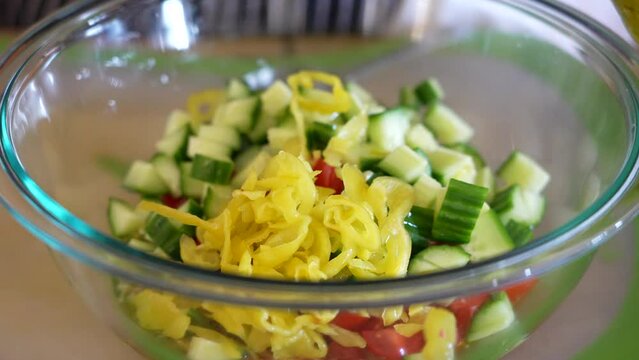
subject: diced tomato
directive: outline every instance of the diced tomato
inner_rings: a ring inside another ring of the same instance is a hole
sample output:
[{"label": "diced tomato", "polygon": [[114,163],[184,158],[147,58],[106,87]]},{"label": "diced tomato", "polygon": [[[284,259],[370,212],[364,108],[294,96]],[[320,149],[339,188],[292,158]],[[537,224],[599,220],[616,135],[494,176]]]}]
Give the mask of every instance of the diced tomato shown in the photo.
[{"label": "diced tomato", "polygon": [[370,318],[346,311],[342,311],[337,314],[337,316],[333,319],[332,324],[348,330],[357,332],[364,329],[368,322],[369,322]]},{"label": "diced tomato", "polygon": [[187,199],[184,197],[175,197],[170,194],[166,194],[161,197],[161,203],[165,205],[170,207],[176,209],[182,205]]},{"label": "diced tomato", "polygon": [[314,163],[313,169],[317,171],[321,171],[321,173],[317,175],[315,182],[316,186],[320,186],[334,189],[337,194],[340,194],[344,189],[344,185],[342,180],[336,176],[335,168],[325,163],[323,159],[321,158]]},{"label": "diced tomato", "polygon": [[532,280],[527,280],[508,287],[504,289],[508,296],[510,300],[513,304],[518,302],[522,299],[534,288],[538,281],[538,279],[530,279]]},{"label": "diced tomato", "polygon": [[382,318],[380,317],[370,317],[367,322],[363,327],[362,330],[379,330],[385,328],[384,323]]},{"label": "diced tomato", "polygon": [[448,307],[455,315],[456,319],[459,341],[463,341],[468,331],[475,313],[480,306],[489,298],[489,294],[479,294],[454,300]]},{"label": "diced tomato", "polygon": [[423,335],[421,332],[409,337],[405,337],[397,333],[394,329],[390,327],[378,330],[365,330],[361,332],[362,337],[366,340],[367,348],[372,354],[380,356],[388,360],[401,360],[403,356],[415,353],[421,351],[424,345]]},{"label": "diced tomato", "polygon": [[345,347],[333,341],[329,343],[328,350],[326,357],[327,360],[351,360],[366,359],[366,350],[354,347]]}]

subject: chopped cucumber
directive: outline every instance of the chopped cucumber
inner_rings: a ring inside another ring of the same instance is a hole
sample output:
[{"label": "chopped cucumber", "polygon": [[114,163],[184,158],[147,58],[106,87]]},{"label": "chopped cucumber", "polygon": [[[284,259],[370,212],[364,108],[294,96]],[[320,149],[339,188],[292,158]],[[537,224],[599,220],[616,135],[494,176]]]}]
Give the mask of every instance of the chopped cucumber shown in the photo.
[{"label": "chopped cucumber", "polygon": [[451,179],[455,179],[474,184],[477,172],[472,157],[454,150],[442,147],[440,147],[428,154],[430,162],[433,172],[433,176],[446,186]]},{"label": "chopped cucumber", "polygon": [[495,187],[495,179],[492,170],[487,166],[483,166],[485,167],[478,169],[476,177],[474,181],[475,185],[481,186],[490,189],[487,197],[488,202],[492,201],[494,197]]},{"label": "chopped cucumber", "polygon": [[356,83],[352,82],[346,83],[346,90],[348,91],[352,101],[352,108],[350,112],[351,115],[356,115],[363,111],[368,114],[372,114],[382,112],[385,110],[373,97],[370,93]]},{"label": "chopped cucumber", "polygon": [[411,119],[415,116],[415,112],[411,109],[402,107],[397,107],[378,114],[371,115],[369,119],[368,135],[372,143],[384,151],[389,152],[405,144],[405,136],[411,122]]},{"label": "chopped cucumber", "polygon": [[169,189],[162,178],[157,172],[151,163],[137,160],[133,162],[126,175],[123,181],[124,186],[129,189],[144,195],[153,196],[162,195],[168,192]]},{"label": "chopped cucumber", "polygon": [[259,98],[251,96],[246,98],[238,99],[226,103],[220,106],[216,111],[214,118],[214,124],[224,125],[233,127],[241,133],[247,134],[254,127],[256,119],[259,114],[260,103]]},{"label": "chopped cucumber", "polygon": [[261,144],[266,142],[267,138],[267,131],[275,126],[276,126],[278,119],[263,112],[259,117],[254,127],[248,135],[248,138],[255,144]]},{"label": "chopped cucumber", "polygon": [[478,309],[473,319],[466,339],[470,342],[482,339],[506,329],[514,322],[515,318],[514,310],[506,293],[502,291],[495,294]]},{"label": "chopped cucumber", "polygon": [[503,254],[513,249],[516,246],[499,218],[495,212],[486,205],[480,215],[471,236],[470,242],[464,245],[464,249],[471,255],[471,261],[475,262]]},{"label": "chopped cucumber", "polygon": [[241,146],[242,142],[240,136],[237,131],[233,128],[228,126],[220,125],[202,125],[199,130],[198,137],[204,139],[220,144],[224,145],[229,148],[236,150]]},{"label": "chopped cucumber", "polygon": [[212,141],[197,137],[191,136],[189,140],[187,153],[189,158],[193,158],[197,155],[203,155],[212,158],[222,160],[228,160],[231,152],[227,146]]},{"label": "chopped cucumber", "polygon": [[[198,217],[202,217],[203,213],[203,209],[198,202],[190,198],[183,204],[177,210],[194,215]],[[195,237],[196,227],[191,225],[182,225],[182,232],[186,235],[190,237]]]},{"label": "chopped cucumber", "polygon": [[166,185],[169,189],[171,194],[176,197],[181,196],[180,171],[177,162],[171,157],[163,154],[159,154],[152,157],[151,163],[157,173],[162,179]]},{"label": "chopped cucumber", "polygon": [[492,208],[496,211],[503,223],[505,224],[512,220],[529,225],[537,225],[541,220],[545,211],[545,198],[537,193],[524,190],[520,185],[513,185],[508,188],[496,194],[491,204]]},{"label": "chopped cucumber", "polygon": [[219,160],[198,154],[194,158],[191,173],[190,175],[195,179],[215,184],[220,184],[224,185],[229,183],[233,169],[233,163],[230,161]]},{"label": "chopped cucumber", "polygon": [[131,205],[122,200],[114,198],[109,198],[108,209],[108,220],[111,232],[116,238],[125,238],[139,231],[144,225],[144,217],[140,216]]},{"label": "chopped cucumber", "polygon": [[216,342],[200,337],[195,336],[190,339],[189,348],[187,354],[187,359],[192,360],[202,360],[219,359],[228,360],[225,356],[225,351],[224,347],[220,344]]},{"label": "chopped cucumber", "polygon": [[459,246],[439,245],[429,247],[426,249],[421,251],[411,259],[408,269],[408,274],[422,274],[462,267],[468,264],[470,260],[470,255]]},{"label": "chopped cucumber", "polygon": [[298,133],[296,128],[272,128],[267,131],[267,135],[268,141],[270,147],[276,150],[281,150],[286,149],[288,144],[297,138]]},{"label": "chopped cucumber", "polygon": [[443,197],[445,193],[444,187],[435,179],[428,175],[422,175],[415,183],[413,186],[415,194],[415,205],[418,206],[427,208],[434,209],[438,199]]},{"label": "chopped cucumber", "polygon": [[170,257],[176,260],[180,260],[180,255],[179,240],[183,233],[182,233],[181,229],[174,224],[167,218],[156,213],[152,213],[147,220],[145,228],[145,232],[152,241]]},{"label": "chopped cucumber", "polygon": [[404,226],[411,237],[413,247],[413,251],[420,248],[425,248],[428,244],[428,240],[431,236],[432,229],[434,218],[434,210],[417,206],[413,206],[411,210],[404,220]]},{"label": "chopped cucumber", "polygon": [[260,95],[262,106],[262,112],[269,116],[274,117],[281,115],[287,108],[292,98],[292,93],[289,87],[285,83],[280,80],[277,80]]},{"label": "chopped cucumber", "polygon": [[155,144],[157,151],[166,155],[174,158],[179,161],[186,158],[187,148],[188,143],[191,132],[190,127],[187,125],[173,131],[165,136]]},{"label": "chopped cucumber", "polygon": [[193,165],[191,162],[185,162],[180,164],[180,175],[181,191],[184,196],[195,198],[201,198],[204,192],[206,183],[202,181],[195,179],[191,176]]},{"label": "chopped cucumber", "polygon": [[239,172],[241,171],[254,160],[257,155],[263,150],[262,146],[253,145],[247,148],[235,156],[234,160],[236,171]]},{"label": "chopped cucumber", "polygon": [[335,124],[316,122],[315,121],[308,125],[306,130],[307,142],[307,146],[309,150],[323,150],[327,145],[329,141],[335,134],[337,127]]},{"label": "chopped cucumber", "polygon": [[232,195],[232,190],[229,186],[211,185],[206,187],[205,193],[203,201],[203,211],[206,218],[212,218],[220,214],[230,199]]},{"label": "chopped cucumber", "polygon": [[421,176],[425,174],[429,168],[428,160],[417,153],[405,145],[402,145],[394,150],[383,159],[378,165],[379,168],[390,175],[412,184]]},{"label": "chopped cucumber", "polygon": [[137,250],[148,253],[152,253],[156,248],[156,245],[150,242],[141,240],[140,239],[132,238],[127,244],[128,246]]},{"label": "chopped cucumber", "polygon": [[413,88],[406,86],[400,89],[399,102],[400,106],[411,108],[417,108],[421,105],[417,97]]},{"label": "chopped cucumber", "polygon": [[444,91],[437,79],[434,79],[431,78],[421,83],[416,86],[414,91],[417,98],[422,104],[430,106],[437,102],[441,101],[445,97]]},{"label": "chopped cucumber", "polygon": [[239,79],[234,78],[229,81],[226,90],[226,94],[229,99],[238,99],[245,98],[251,95],[251,90],[248,86],[244,81]]},{"label": "chopped cucumber", "polygon": [[439,146],[433,134],[422,124],[414,124],[408,131],[406,135],[406,144],[413,148],[417,148],[420,149],[428,154],[429,153],[436,150]]},{"label": "chopped cucumber", "polygon": [[477,169],[480,169],[486,166],[486,162],[485,161],[479,152],[476,148],[466,143],[457,143],[448,147],[459,152],[463,153],[472,157],[474,162]]},{"label": "chopped cucumber", "polygon": [[451,109],[444,105],[438,103],[426,114],[424,121],[426,126],[432,131],[439,142],[445,145],[468,142],[472,137],[474,133],[473,129]]},{"label": "chopped cucumber", "polygon": [[518,247],[524,245],[530,241],[533,237],[533,233],[532,228],[530,225],[517,222],[517,221],[510,220],[506,223],[505,228],[517,248]]},{"label": "chopped cucumber", "polygon": [[434,221],[432,232],[433,238],[442,242],[463,243],[468,243],[470,240],[488,192],[488,189],[453,179],[449,183],[442,204]]},{"label": "chopped cucumber", "polygon": [[167,122],[164,133],[165,137],[175,132],[175,131],[183,129],[185,127],[189,127],[192,121],[190,116],[187,112],[180,110],[173,110],[169,116]]},{"label": "chopped cucumber", "polygon": [[501,166],[497,172],[497,176],[508,186],[516,184],[520,185],[524,189],[533,192],[539,193],[543,191],[550,179],[550,175],[536,162],[528,156],[518,151],[514,151],[509,157]]}]

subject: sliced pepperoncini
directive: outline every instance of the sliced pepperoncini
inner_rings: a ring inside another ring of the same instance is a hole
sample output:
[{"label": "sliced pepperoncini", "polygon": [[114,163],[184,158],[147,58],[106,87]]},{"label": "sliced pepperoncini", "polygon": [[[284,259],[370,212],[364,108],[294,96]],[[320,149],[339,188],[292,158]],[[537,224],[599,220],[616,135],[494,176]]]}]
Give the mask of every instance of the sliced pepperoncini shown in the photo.
[{"label": "sliced pepperoncini", "polygon": [[[325,114],[336,112],[344,112],[349,110],[351,106],[351,100],[349,94],[344,88],[342,83],[339,77],[327,73],[316,71],[301,71],[288,77],[287,81],[293,92],[293,97],[302,109]],[[322,83],[331,87],[331,92],[315,88],[315,83]]]},{"label": "sliced pepperoncini", "polygon": [[225,101],[225,94],[223,90],[217,89],[211,89],[198,92],[191,95],[187,100],[187,109],[196,127],[201,123],[212,120],[213,117],[219,105]]}]

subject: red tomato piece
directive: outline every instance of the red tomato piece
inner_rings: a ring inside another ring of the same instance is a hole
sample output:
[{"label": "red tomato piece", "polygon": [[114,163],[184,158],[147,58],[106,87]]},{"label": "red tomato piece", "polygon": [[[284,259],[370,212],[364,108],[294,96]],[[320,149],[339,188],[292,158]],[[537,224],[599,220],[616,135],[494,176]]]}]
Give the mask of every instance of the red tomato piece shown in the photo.
[{"label": "red tomato piece", "polygon": [[369,322],[370,318],[346,311],[342,311],[337,314],[337,316],[333,319],[332,324],[348,330],[357,332],[364,329],[368,322]]},{"label": "red tomato piece", "polygon": [[379,317],[370,317],[367,322],[363,327],[361,330],[379,330],[384,328],[383,318]]},{"label": "red tomato piece", "polygon": [[457,324],[458,336],[460,342],[464,339],[468,331],[475,313],[480,306],[489,298],[489,294],[479,294],[475,295],[456,299],[447,307],[455,314]]},{"label": "red tomato piece", "polygon": [[328,350],[326,357],[326,360],[351,360],[366,359],[366,350],[354,347],[345,347],[333,341],[329,343]]},{"label": "red tomato piece", "polygon": [[317,171],[321,171],[322,172],[316,176],[315,185],[324,187],[331,188],[335,190],[336,194],[340,194],[344,189],[344,185],[342,180],[336,176],[335,168],[325,163],[323,159],[321,158],[314,163],[313,169]]},{"label": "red tomato piece", "polygon": [[187,199],[184,197],[175,197],[170,194],[166,194],[161,197],[161,203],[165,205],[170,207],[176,209],[182,205]]},{"label": "red tomato piece", "polygon": [[392,328],[386,328],[378,330],[365,330],[361,332],[362,337],[366,340],[367,348],[372,354],[383,357],[388,360],[401,360],[403,356],[415,353],[421,351],[424,345],[423,335],[421,332],[409,337],[405,337],[399,334]]},{"label": "red tomato piece", "polygon": [[518,302],[522,299],[534,288],[538,281],[538,279],[530,279],[532,280],[527,280],[508,287],[504,289],[510,300],[514,304]]}]

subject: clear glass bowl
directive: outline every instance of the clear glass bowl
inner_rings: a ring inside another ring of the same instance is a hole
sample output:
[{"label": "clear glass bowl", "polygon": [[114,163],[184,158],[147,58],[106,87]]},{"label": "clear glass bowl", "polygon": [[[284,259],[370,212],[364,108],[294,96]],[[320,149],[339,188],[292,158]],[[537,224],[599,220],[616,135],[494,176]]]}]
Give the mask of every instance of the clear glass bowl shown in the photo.
[{"label": "clear glass bowl", "polygon": [[[449,304],[451,299],[486,293],[533,282],[532,291],[514,305],[518,320],[505,331],[458,349],[458,359],[497,359],[523,341],[563,300],[583,275],[597,246],[611,237],[637,213],[636,179],[639,144],[636,132],[639,112],[637,59],[627,44],[587,17],[551,1],[504,0],[360,1],[330,2],[314,1],[244,1],[241,9],[236,1],[118,0],[103,2],[76,2],[28,30],[0,60],[1,107],[0,112],[1,160],[0,191],[2,203],[21,224],[53,249],[52,253],[88,305],[126,341],[143,354],[159,359],[183,359],[188,338],[177,341],[139,326],[127,295],[148,287],[174,295],[182,312],[195,308],[220,322],[225,309],[233,315],[278,308],[296,316],[308,312],[318,319],[332,310],[365,309],[371,314],[389,313],[428,303]],[[192,91],[220,86],[229,78],[251,72],[254,82],[308,68],[330,71],[358,81],[385,103],[393,104],[400,87],[434,75],[447,90],[447,102],[478,130],[474,142],[494,167],[516,146],[540,161],[553,177],[547,191],[547,212],[534,241],[506,255],[457,270],[402,279],[352,283],[294,283],[233,277],[177,264],[134,250],[108,235],[105,211],[109,195],[135,199],[121,188],[119,179],[111,175],[124,162],[149,156],[171,109],[182,106]],[[275,351],[279,357],[323,357],[327,337],[319,335],[314,351],[299,354],[289,348]],[[246,332],[250,325],[238,326],[239,316],[224,331]],[[247,354],[265,355],[264,346],[249,345]],[[219,359],[230,356],[220,349]],[[262,336],[272,340],[273,332]]]}]

